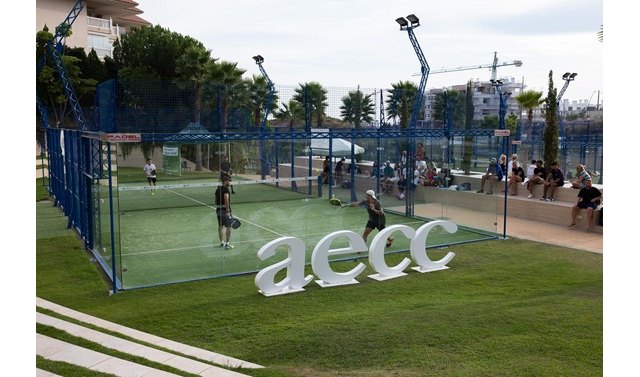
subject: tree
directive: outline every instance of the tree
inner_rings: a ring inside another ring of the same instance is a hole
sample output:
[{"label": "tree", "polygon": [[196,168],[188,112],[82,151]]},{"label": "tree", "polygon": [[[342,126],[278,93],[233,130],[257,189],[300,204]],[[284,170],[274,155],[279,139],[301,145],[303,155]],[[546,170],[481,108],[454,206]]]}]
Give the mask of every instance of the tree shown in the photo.
[{"label": "tree", "polygon": [[323,125],[326,114],[325,111],[328,106],[327,99],[327,90],[322,87],[318,82],[310,82],[303,84],[299,84],[300,87],[295,89],[295,93],[293,97],[293,100],[299,103],[305,111],[306,115],[307,109],[306,105],[308,105],[308,112],[309,112],[311,124],[316,124],[319,128]]},{"label": "tree", "polygon": [[228,124],[229,110],[233,108],[240,108],[242,103],[247,100],[248,94],[246,90],[246,82],[241,79],[246,70],[239,68],[237,63],[226,61],[222,61],[214,64],[211,75],[211,80],[214,85],[212,88],[216,91],[215,97],[220,103],[220,108],[217,110],[221,112],[222,123],[220,126],[222,130],[226,130]]},{"label": "tree", "polygon": [[[41,100],[48,110],[48,115],[53,115],[52,119],[58,127],[72,128],[76,125],[72,115],[72,111],[64,88],[46,45],[52,40],[53,36],[46,26],[36,34],[36,53],[39,59],[44,59],[45,63],[42,67],[36,79],[36,90]],[[83,50],[77,48],[71,49],[64,47],[61,58],[70,82],[81,106],[92,106],[97,82],[90,72],[83,71],[82,67],[87,65],[87,57]]]},{"label": "tree", "polygon": [[189,47],[196,46],[204,49],[204,45],[200,42],[191,37],[182,35],[157,25],[153,26],[132,27],[114,43],[113,60],[118,70],[118,78],[166,79],[172,80],[179,76],[177,68],[179,58],[183,55]]},{"label": "tree", "polygon": [[363,95],[358,86],[357,91],[350,91],[347,96],[342,98],[343,103],[340,108],[342,119],[350,124],[357,129],[360,129],[363,121],[369,123],[373,121],[373,115],[375,111],[374,105],[371,99],[372,95],[371,94]]},{"label": "tree", "polygon": [[495,115],[485,115],[485,117],[481,120],[480,127],[483,129],[495,129],[499,128],[499,117]]},{"label": "tree", "polygon": [[528,127],[528,132],[531,132],[533,127],[533,111],[544,102],[541,99],[543,93],[537,91],[529,90],[521,93],[515,97],[519,105],[527,111]]},{"label": "tree", "polygon": [[[473,99],[473,87],[470,79],[467,84],[466,90],[465,101],[465,120],[464,127],[466,131],[470,131],[473,127],[474,110]],[[467,135],[464,138],[463,161],[462,159],[461,167],[465,174],[470,174],[471,162],[473,151],[473,136]]]},{"label": "tree", "polygon": [[[183,54],[176,60],[176,72],[177,78],[174,80],[179,87],[189,86],[193,93],[192,98],[193,98],[192,109],[193,109],[192,122],[200,125],[201,121],[201,117],[203,94],[203,88],[208,79],[214,63],[216,60],[211,57],[211,51],[204,48],[203,44],[195,43],[186,48]],[[196,143],[195,148],[195,171],[202,171],[202,145]]]},{"label": "tree", "polygon": [[452,110],[452,119],[453,125],[463,125],[466,118],[466,97],[459,92],[452,90],[446,90],[445,92],[437,94],[434,99],[432,118],[434,120],[445,122],[446,117],[445,112],[446,102],[448,101]]},{"label": "tree", "polygon": [[600,29],[597,33],[598,40],[602,43],[603,41],[603,24],[602,26],[601,24]]},{"label": "tree", "polygon": [[304,122],[304,109],[300,103],[292,99],[291,99],[288,104],[282,104],[282,108],[278,109],[274,115],[276,119],[288,122],[289,127],[293,127],[295,125],[296,121],[300,122]]},{"label": "tree", "polygon": [[518,117],[515,113],[511,113],[506,117],[505,122],[505,127],[510,130],[512,137],[516,135],[517,131]]},{"label": "tree", "polygon": [[559,145],[558,115],[557,112],[557,89],[554,86],[552,74],[554,73],[550,70],[549,77],[549,85],[547,97],[545,100],[545,121],[543,157],[545,162],[545,168],[549,169],[552,161],[557,161]]},{"label": "tree", "polygon": [[418,89],[414,82],[407,81],[400,81],[391,85],[392,87],[387,97],[387,119],[389,120],[399,118],[401,128],[408,128]]},{"label": "tree", "polygon": [[261,122],[264,116],[264,111],[274,112],[277,108],[278,97],[277,92],[273,94],[269,108],[265,108],[267,105],[267,101],[269,97],[269,87],[266,79],[262,76],[253,75],[251,79],[246,83],[249,91],[250,99],[249,107],[253,115],[253,126],[257,128],[261,126]]}]

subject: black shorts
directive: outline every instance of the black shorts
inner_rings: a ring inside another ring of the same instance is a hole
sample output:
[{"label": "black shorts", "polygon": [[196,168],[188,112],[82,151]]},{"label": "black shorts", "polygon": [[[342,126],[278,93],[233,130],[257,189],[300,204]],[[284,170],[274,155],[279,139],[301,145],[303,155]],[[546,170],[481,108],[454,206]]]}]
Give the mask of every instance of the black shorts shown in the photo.
[{"label": "black shorts", "polygon": [[230,214],[228,214],[224,208],[221,209],[219,208],[216,209],[216,213],[218,224],[218,226],[227,226],[228,223],[229,225],[230,218]]},{"label": "black shorts", "polygon": [[156,177],[147,177],[148,179],[149,184],[154,183],[155,185],[156,181]]},{"label": "black shorts", "polygon": [[379,223],[369,220],[366,225],[366,228],[382,230],[386,227],[385,224],[386,223]]},{"label": "black shorts", "polygon": [[597,203],[591,202],[580,202],[577,204],[578,208],[585,209],[589,208],[596,209],[598,205]]}]

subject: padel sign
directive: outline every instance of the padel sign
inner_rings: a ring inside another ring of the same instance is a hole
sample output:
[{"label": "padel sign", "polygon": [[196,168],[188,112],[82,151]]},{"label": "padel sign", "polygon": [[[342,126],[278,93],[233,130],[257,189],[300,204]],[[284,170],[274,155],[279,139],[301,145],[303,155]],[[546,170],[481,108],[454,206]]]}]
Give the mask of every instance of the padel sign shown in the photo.
[{"label": "padel sign", "polygon": [[107,134],[102,136],[102,140],[108,142],[141,142],[141,134],[137,133],[116,133],[112,134]]},{"label": "padel sign", "polygon": [[510,130],[508,129],[494,129],[494,136],[499,137],[503,137],[510,136]]},{"label": "padel sign", "polygon": [[[436,220],[427,223],[415,230],[409,226],[398,224],[387,227],[378,233],[373,239],[369,249],[368,259],[369,263],[376,273],[367,276],[372,279],[381,281],[408,275],[403,272],[413,260],[419,266],[411,268],[418,272],[423,273],[448,269],[446,264],[454,258],[456,253],[448,252],[441,260],[433,261],[427,256],[426,245],[429,232],[435,227],[442,227],[449,233],[455,233],[458,228],[456,224],[448,221]],[[288,250],[288,255],[285,259],[259,271],[255,278],[255,284],[260,293],[268,297],[304,291],[303,287],[314,279],[314,275],[304,275],[305,263],[305,242],[297,237],[281,237],[266,244],[256,253],[259,259],[264,260],[274,256],[277,248],[285,246]],[[349,229],[331,233],[321,239],[314,248],[311,259],[312,269],[319,279],[315,282],[322,287],[332,287],[359,283],[355,278],[367,267],[362,262],[348,272],[334,272],[330,265],[330,257],[340,255],[367,251],[367,247],[362,237]],[[384,253],[387,238],[394,232],[399,232],[410,240],[410,251],[411,259],[405,258],[395,266],[387,266]],[[349,246],[332,250],[331,245],[334,240],[347,238]],[[286,270],[286,277],[276,283],[275,278],[282,270]]]}]

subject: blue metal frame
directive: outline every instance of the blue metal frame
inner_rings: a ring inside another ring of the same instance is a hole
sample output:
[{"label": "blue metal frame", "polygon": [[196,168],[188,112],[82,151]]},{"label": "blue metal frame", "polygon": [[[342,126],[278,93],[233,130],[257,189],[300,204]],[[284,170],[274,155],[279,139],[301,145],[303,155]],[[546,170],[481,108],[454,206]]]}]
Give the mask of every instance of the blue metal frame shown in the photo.
[{"label": "blue metal frame", "polygon": [[[417,121],[430,69],[429,65],[415,36],[413,29],[420,26],[418,19],[413,15],[408,16],[411,23],[401,27],[401,30],[406,30],[410,41],[421,65],[421,79],[416,96],[412,111],[411,118],[409,124],[409,129],[412,130],[416,128]],[[405,190],[406,206],[405,212],[407,216],[414,216],[414,204],[413,189],[410,187],[414,179],[414,169],[415,171],[413,139],[411,136],[407,148],[407,163],[406,167],[407,181]]]},{"label": "blue metal frame", "polygon": [[[263,134],[266,130],[266,124],[275,93],[275,87],[262,65],[263,59],[259,54],[258,56],[254,57],[262,75],[266,80],[269,93],[266,102],[264,106],[264,113],[261,125],[261,131]],[[264,149],[264,138],[260,138],[259,146],[260,148],[260,163],[261,179],[265,179],[266,173],[270,169],[265,150]]]},{"label": "blue metal frame", "polygon": [[53,38],[46,46],[53,59],[54,65],[61,81],[66,95],[68,99],[80,130],[87,130],[87,124],[76,94],[70,81],[61,56],[63,47],[62,41],[65,37],[65,31],[71,27],[84,7],[84,1],[78,0],[67,17],[56,29],[56,33]]}]

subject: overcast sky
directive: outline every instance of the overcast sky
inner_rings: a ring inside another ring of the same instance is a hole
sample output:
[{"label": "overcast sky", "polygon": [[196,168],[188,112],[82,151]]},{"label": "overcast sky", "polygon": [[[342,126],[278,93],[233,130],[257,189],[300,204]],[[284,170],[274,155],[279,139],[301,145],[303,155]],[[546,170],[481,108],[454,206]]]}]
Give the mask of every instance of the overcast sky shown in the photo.
[{"label": "overcast sky", "polygon": [[[195,0],[138,0],[143,19],[184,35],[189,35],[202,42],[215,58],[236,62],[247,71],[247,76],[261,73],[251,57],[259,53],[265,59],[263,66],[275,84],[295,84],[318,80],[323,86],[385,88],[400,80],[419,80],[420,64],[406,32],[400,31],[395,19],[412,13],[419,17],[421,25],[413,31],[432,70],[465,66],[491,64],[496,50],[500,62],[523,61],[522,67],[508,66],[498,68],[498,78],[512,77],[519,81],[523,79],[529,89],[547,92],[549,71],[553,70],[555,87],[562,88],[562,73],[575,71],[578,75],[563,97],[572,100],[585,99],[596,103],[598,90],[603,101],[603,43],[598,42],[597,33],[603,23],[603,0],[538,0],[534,2],[462,0],[437,1],[373,0],[247,0],[225,1]],[[427,89],[463,84],[470,79],[489,80],[489,68],[429,75]]]}]

